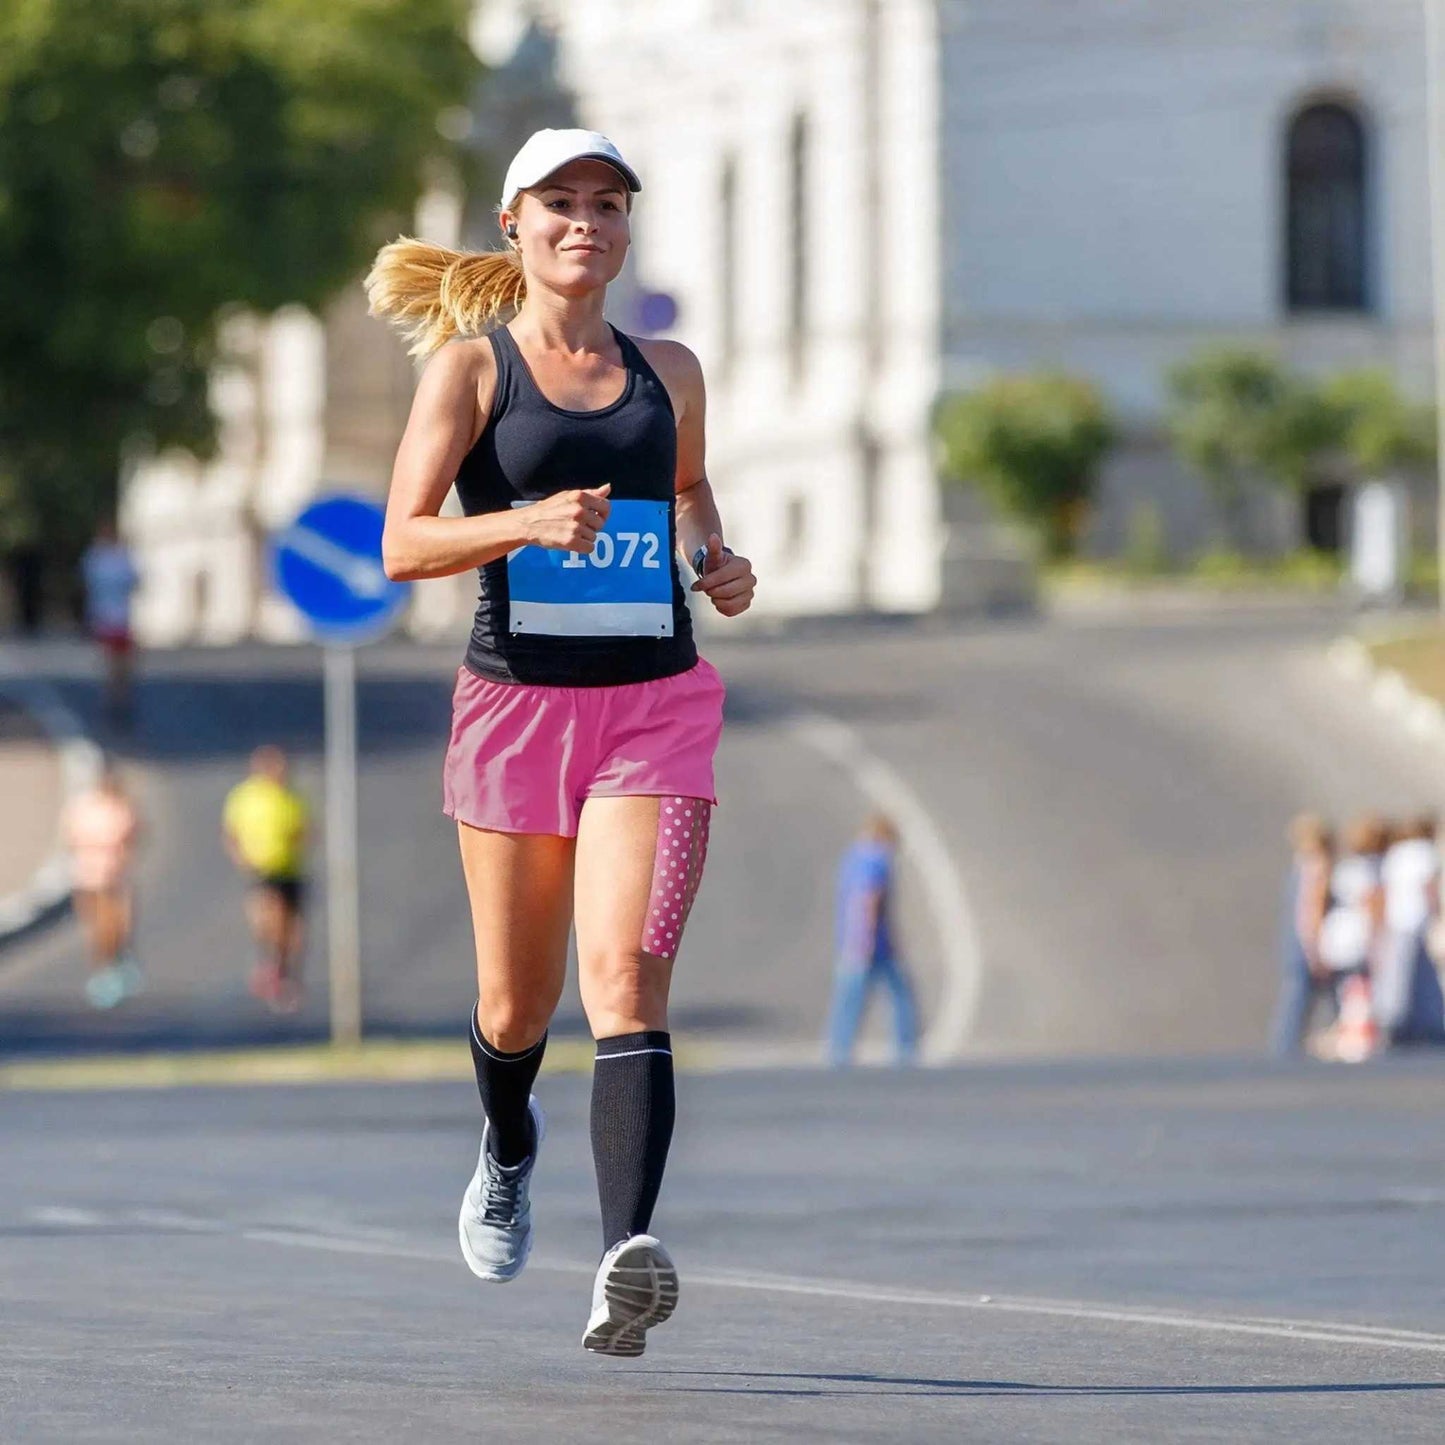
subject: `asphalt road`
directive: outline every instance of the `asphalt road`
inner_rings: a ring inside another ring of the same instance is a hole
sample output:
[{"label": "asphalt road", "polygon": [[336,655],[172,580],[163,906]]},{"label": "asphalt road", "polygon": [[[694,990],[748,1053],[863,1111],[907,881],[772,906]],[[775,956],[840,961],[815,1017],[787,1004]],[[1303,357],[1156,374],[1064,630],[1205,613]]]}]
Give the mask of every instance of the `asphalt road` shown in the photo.
[{"label": "asphalt road", "polygon": [[[729,724],[719,766],[722,795],[707,878],[678,970],[675,1026],[733,1042],[756,1058],[805,1058],[815,1051],[827,1002],[833,860],[867,805],[860,788],[793,727],[800,712],[840,722],[928,813],[967,905],[965,927],[983,963],[976,1007],[956,1041],[965,1057],[1247,1052],[1261,1048],[1274,989],[1284,824],[1295,810],[1413,809],[1445,800],[1442,754],[1376,712],[1325,663],[1324,647],[1348,622],[1339,614],[1256,610],[977,625],[837,623],[706,645],[730,684]],[[137,735],[122,746],[139,779],[152,833],[141,884],[141,945],[153,979],[149,995],[102,1019],[78,1003],[82,966],[74,928],[65,926],[0,952],[0,1050],[75,1044],[228,1041],[321,1029],[321,998],[293,1024],[277,1027],[247,998],[239,890],[216,840],[220,803],[255,742],[278,739],[295,752],[302,784],[319,800],[320,696],[317,656],[308,650],[245,649],[162,654],[146,659]],[[376,1031],[451,1032],[469,1004],[471,943],[452,827],[438,814],[439,770],[456,649],[388,644],[363,655],[361,692],[363,931],[368,1021]],[[903,876],[903,932],[932,1017],[946,990],[961,928],[941,923],[912,865]],[[95,714],[89,655],[66,648],[25,658],[83,713]],[[581,1029],[575,991],[564,1006],[560,1029]],[[318,927],[311,967],[318,976],[325,943]]]},{"label": "asphalt road", "polygon": [[539,1246],[525,1277],[504,1289],[472,1280],[455,1249],[455,1207],[477,1147],[477,1101],[467,1086],[10,1096],[0,1119],[1,1421],[14,1445],[176,1439],[234,1442],[667,1439],[683,1442],[986,1442],[1438,1441],[1445,1380],[1445,1294],[1441,1288],[1445,1072],[1434,1058],[1345,1070],[1197,1063],[979,1067],[959,1072],[749,1073],[683,1079],[678,1144],[656,1225],[680,1261],[683,1304],[638,1363],[594,1360],[579,1349],[597,1243],[583,1078],[543,1078],[550,1129],[535,1188]]}]

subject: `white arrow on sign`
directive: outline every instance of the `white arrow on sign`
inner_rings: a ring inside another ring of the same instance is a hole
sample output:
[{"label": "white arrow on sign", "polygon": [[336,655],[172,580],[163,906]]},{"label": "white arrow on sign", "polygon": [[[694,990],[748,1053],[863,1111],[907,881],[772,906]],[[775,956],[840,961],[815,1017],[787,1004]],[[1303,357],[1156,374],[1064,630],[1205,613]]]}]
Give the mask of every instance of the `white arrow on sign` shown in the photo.
[{"label": "white arrow on sign", "polygon": [[391,584],[380,564],[372,559],[351,553],[330,539],[303,527],[292,525],[278,540],[279,547],[293,552],[320,569],[336,577],[357,597],[369,599],[379,599],[385,596]]}]

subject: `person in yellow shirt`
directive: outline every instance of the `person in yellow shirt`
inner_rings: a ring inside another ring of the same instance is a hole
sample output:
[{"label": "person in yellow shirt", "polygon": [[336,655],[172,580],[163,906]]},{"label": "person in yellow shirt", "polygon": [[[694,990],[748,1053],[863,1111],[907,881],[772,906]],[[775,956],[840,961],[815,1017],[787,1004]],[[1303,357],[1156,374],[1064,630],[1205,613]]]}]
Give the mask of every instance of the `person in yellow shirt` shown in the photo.
[{"label": "person in yellow shirt", "polygon": [[248,921],[260,955],[250,981],[251,992],[276,1012],[293,1012],[301,1002],[300,967],[304,938],[305,869],[310,817],[304,799],[288,786],[288,761],[281,748],[267,745],[256,749],[251,758],[249,776],[229,792],[223,810],[223,837],[230,859],[251,884],[247,907]]}]

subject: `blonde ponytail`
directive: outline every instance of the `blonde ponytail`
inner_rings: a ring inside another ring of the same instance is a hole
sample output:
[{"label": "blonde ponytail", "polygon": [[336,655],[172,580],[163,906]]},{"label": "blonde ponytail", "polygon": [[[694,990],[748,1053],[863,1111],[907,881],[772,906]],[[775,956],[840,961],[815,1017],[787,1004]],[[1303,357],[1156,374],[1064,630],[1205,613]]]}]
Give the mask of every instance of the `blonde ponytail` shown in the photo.
[{"label": "blonde ponytail", "polygon": [[410,342],[409,354],[426,358],[454,337],[480,335],[506,312],[519,308],[526,296],[525,280],[519,260],[513,252],[463,252],[406,236],[382,247],[364,283],[371,314],[392,321]]}]

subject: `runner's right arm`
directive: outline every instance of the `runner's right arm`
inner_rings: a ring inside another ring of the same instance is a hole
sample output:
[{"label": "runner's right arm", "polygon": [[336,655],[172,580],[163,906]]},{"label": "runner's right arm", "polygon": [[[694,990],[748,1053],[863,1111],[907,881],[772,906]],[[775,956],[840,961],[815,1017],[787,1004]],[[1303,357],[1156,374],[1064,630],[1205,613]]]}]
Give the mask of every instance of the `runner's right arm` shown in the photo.
[{"label": "runner's right arm", "polygon": [[383,566],[392,580],[417,580],[450,576],[478,568],[528,544],[589,553],[609,510],[606,487],[591,492],[567,491],[528,506],[469,517],[441,517],[439,513],[462,462],[482,432],[489,415],[495,383],[495,361],[490,342],[484,339],[448,344],[428,363],[418,387],[393,471],[382,544]]}]

